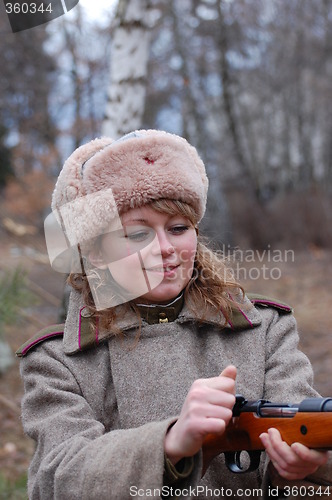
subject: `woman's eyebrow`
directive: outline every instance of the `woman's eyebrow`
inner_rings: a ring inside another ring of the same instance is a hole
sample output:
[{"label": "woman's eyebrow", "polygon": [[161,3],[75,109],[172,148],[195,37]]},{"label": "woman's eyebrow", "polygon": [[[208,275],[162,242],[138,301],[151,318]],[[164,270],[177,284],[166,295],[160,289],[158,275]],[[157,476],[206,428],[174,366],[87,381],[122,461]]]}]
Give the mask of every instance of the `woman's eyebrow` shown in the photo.
[{"label": "woman's eyebrow", "polygon": [[147,223],[147,221],[148,220],[139,218],[135,219],[135,218],[133,219],[123,220],[122,222],[125,224],[131,222],[136,222]]}]

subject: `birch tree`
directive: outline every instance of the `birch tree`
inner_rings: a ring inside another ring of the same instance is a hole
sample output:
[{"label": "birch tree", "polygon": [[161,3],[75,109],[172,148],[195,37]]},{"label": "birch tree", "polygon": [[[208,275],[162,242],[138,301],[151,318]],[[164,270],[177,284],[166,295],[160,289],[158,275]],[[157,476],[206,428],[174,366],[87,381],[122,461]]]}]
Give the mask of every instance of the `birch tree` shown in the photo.
[{"label": "birch tree", "polygon": [[110,73],[108,92],[108,101],[106,106],[105,115],[102,126],[102,134],[116,139],[122,135],[141,126],[145,102],[147,72],[149,55],[150,37],[149,14],[150,0],[119,0],[117,11],[113,25],[112,34]]}]

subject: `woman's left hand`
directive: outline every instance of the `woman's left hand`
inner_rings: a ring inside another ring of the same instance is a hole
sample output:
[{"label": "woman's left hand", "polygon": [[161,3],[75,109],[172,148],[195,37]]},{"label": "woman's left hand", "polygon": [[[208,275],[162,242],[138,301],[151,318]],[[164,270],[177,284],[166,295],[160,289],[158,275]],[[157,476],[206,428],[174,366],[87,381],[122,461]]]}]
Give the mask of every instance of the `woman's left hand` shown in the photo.
[{"label": "woman's left hand", "polygon": [[267,433],[261,434],[260,438],[272,463],[280,476],[286,479],[291,480],[303,479],[317,471],[318,468],[326,463],[329,456],[328,452],[310,449],[299,443],[293,443],[290,447],[286,442],[282,440],[281,436],[278,430],[274,428],[270,428]]}]

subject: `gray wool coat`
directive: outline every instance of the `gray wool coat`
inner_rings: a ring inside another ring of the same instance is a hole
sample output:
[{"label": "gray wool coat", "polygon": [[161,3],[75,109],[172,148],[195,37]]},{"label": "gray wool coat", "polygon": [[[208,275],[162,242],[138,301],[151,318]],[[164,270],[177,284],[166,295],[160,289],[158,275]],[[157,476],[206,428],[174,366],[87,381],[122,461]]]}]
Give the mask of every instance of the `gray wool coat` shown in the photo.
[{"label": "gray wool coat", "polygon": [[276,473],[271,475],[263,457],[258,471],[236,475],[227,470],[222,453],[213,460],[205,476],[201,479],[202,455],[200,451],[194,459],[194,466],[189,476],[179,479],[169,487],[164,482],[164,439],[166,431],[179,414],[188,390],[195,379],[217,376],[230,362],[238,368],[237,391],[250,400],[262,398],[278,402],[295,402],[318,395],[312,388],[312,369],[306,356],[298,350],[298,337],[295,320],[287,308],[263,301],[253,307],[246,297],[246,305],[251,308],[236,314],[231,326],[222,328],[222,315],[211,312],[201,326],[185,304],[175,322],[148,325],[143,321],[140,339],[135,346],[138,321],[135,312],[129,313],[118,319],[118,325],[125,334],[121,339],[104,332],[97,341],[89,330],[79,295],[73,293],[63,337],[56,328],[39,334],[20,349],[21,369],[25,390],[22,406],[22,418],[25,431],[36,443],[36,450],[29,471],[28,489],[30,500],[124,500],[134,498],[163,498],[221,498],[230,494],[235,498],[251,496],[268,498],[267,492],[282,485],[332,485],[332,464],[322,467],[308,480],[295,483],[284,481]]}]

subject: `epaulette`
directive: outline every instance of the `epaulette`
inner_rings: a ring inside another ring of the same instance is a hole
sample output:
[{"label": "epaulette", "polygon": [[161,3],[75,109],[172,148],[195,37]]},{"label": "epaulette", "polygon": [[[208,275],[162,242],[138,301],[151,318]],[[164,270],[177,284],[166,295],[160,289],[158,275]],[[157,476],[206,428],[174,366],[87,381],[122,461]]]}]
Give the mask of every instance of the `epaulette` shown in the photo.
[{"label": "epaulette", "polygon": [[279,312],[286,313],[293,313],[293,308],[287,304],[283,302],[270,297],[259,294],[251,293],[247,293],[247,296],[254,306],[267,307],[271,307],[278,310]]},{"label": "epaulette", "polygon": [[25,356],[29,351],[37,345],[43,342],[53,338],[59,337],[63,337],[64,333],[64,324],[55,324],[57,325],[52,325],[42,329],[35,335],[27,341],[21,346],[19,348],[16,352],[16,356],[21,357]]},{"label": "epaulette", "polygon": [[239,304],[236,307],[236,302],[233,306],[229,324],[232,330],[242,330],[248,328],[252,328],[261,324],[262,319],[257,309],[254,314],[255,309],[264,308],[272,308],[278,310],[279,313],[284,314],[289,314],[293,312],[292,308],[287,304],[273,298],[259,294],[253,293],[246,293],[246,297],[254,307],[250,310],[247,305],[243,307]]}]

